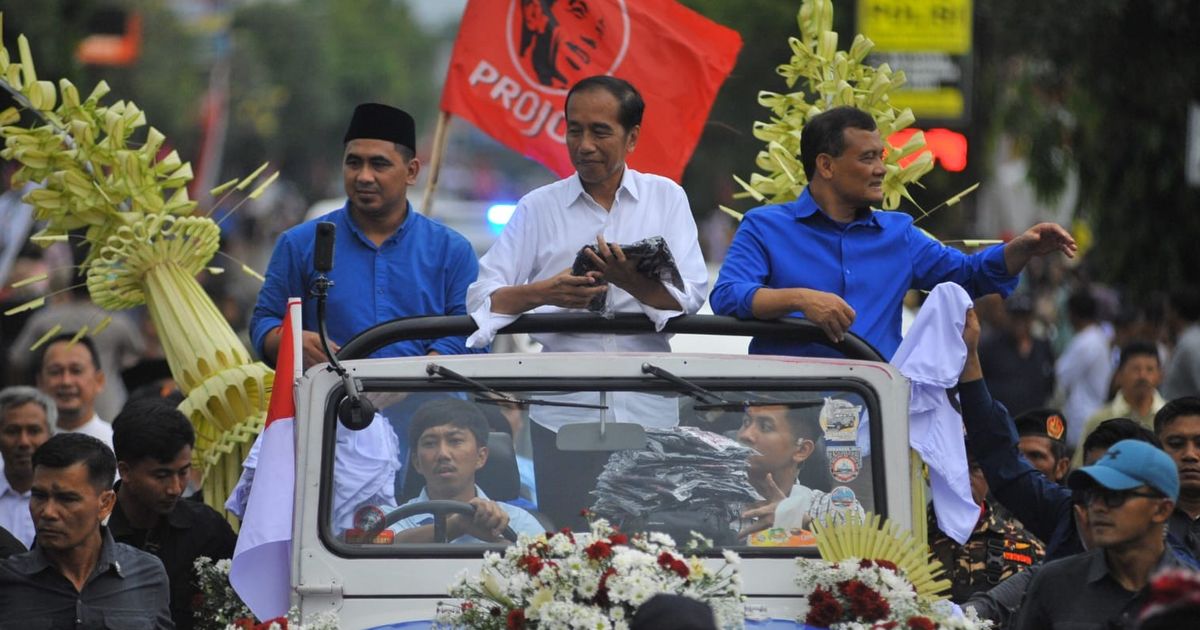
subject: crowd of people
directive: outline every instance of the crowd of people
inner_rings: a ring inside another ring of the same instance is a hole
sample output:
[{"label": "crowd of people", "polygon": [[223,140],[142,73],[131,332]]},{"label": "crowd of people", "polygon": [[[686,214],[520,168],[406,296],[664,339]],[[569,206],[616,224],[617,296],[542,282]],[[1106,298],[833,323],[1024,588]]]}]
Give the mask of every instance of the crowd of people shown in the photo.
[{"label": "crowd of people", "polygon": [[[345,206],[319,219],[337,226],[326,319],[332,349],[376,323],[415,315],[471,315],[479,329],[472,336],[395,343],[374,353],[379,357],[484,352],[497,331],[524,312],[586,311],[644,313],[660,330],[671,317],[695,313],[710,299],[714,312],[746,319],[808,318],[829,336],[830,346],[755,338],[749,353],[828,357],[847,333],[857,334],[889,360],[900,345],[906,294],[953,281],[977,299],[963,334],[969,353],[956,393],[967,435],[973,494],[983,510],[968,542],[949,541],[931,520],[931,547],[949,569],[955,601],[1016,628],[1093,627],[1130,623],[1140,614],[1153,574],[1164,569],[1196,570],[1200,531],[1200,300],[1192,291],[1175,291],[1163,309],[1121,304],[1111,294],[1081,281],[1070,292],[1046,277],[1078,249],[1067,230],[1042,222],[1005,243],[969,255],[944,245],[914,226],[908,214],[871,210],[883,200],[884,143],[870,114],[843,106],[814,117],[803,130],[801,156],[809,184],[797,200],[750,211],[734,236],[712,290],[687,197],[677,183],[625,166],[637,144],[645,104],[634,85],[604,75],[581,80],[566,95],[566,148],[577,173],[522,197],[498,242],[479,260],[462,235],[413,211],[406,194],[420,174],[414,118],[388,105],[364,104],[355,109],[343,142]],[[0,549],[0,607],[8,620],[63,619],[79,628],[135,625],[191,627],[192,564],[197,557],[230,558],[236,537],[222,515],[196,500],[191,455],[195,440],[149,327],[122,318],[94,337],[73,332],[96,316],[84,295],[69,290],[12,336],[3,328],[10,360],[9,386],[0,392]],[[507,533],[540,531],[540,524],[521,508],[488,499],[473,477],[486,461],[486,420],[445,400],[441,408],[418,411],[403,438],[412,467],[426,483],[419,498],[454,498],[475,505],[476,513],[449,519],[451,540],[498,541]],[[247,327],[250,345],[268,363],[277,355],[287,297],[304,297],[303,361],[306,366],[327,360],[316,332],[314,248],[317,222],[305,222],[279,236]],[[552,513],[592,488],[606,454],[559,451],[554,436],[571,419],[531,417],[532,455],[539,510]],[[813,448],[802,432],[791,438],[806,454],[790,454],[772,472],[767,504],[747,507],[748,533],[795,517],[783,513],[800,464]],[[546,352],[669,351],[666,334],[618,336],[577,333],[539,336]],[[738,438],[757,449],[767,426],[789,427],[786,410],[750,415]],[[397,541],[430,541],[427,521],[409,518],[390,528]],[[613,406],[617,422],[661,417],[632,396]],[[664,242],[666,254],[650,265],[630,246],[649,239]],[[1062,304],[1070,322],[1056,321]]]}]

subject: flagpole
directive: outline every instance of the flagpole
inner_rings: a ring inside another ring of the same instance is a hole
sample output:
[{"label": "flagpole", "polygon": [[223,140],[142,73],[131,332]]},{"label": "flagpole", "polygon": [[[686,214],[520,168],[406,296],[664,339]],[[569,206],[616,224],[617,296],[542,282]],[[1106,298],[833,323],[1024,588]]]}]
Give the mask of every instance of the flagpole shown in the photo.
[{"label": "flagpole", "polygon": [[439,112],[438,122],[435,131],[430,162],[430,172],[421,206],[423,214],[429,218],[433,213],[433,197],[436,191],[442,161],[444,157],[444,151],[450,117],[450,113],[444,110]]}]

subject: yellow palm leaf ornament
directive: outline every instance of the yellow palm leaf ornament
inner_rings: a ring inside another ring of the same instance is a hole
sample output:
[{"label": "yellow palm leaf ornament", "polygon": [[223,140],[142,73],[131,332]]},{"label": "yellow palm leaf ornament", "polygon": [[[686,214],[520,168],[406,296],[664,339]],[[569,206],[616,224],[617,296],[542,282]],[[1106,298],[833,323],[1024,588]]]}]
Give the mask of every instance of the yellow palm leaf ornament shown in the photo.
[{"label": "yellow palm leaf ornament", "polygon": [[[109,88],[102,82],[84,99],[67,79],[54,83],[38,79],[25,36],[18,37],[19,62],[0,44],[0,87],[11,93],[19,105],[0,113],[0,136],[5,140],[0,156],[21,163],[12,185],[41,184],[23,199],[48,226],[31,239],[42,244],[69,239],[68,232],[82,231],[90,252],[81,265],[93,303],[113,312],[146,304],[160,337],[173,377],[187,398],[179,407],[196,428],[195,462],[204,474],[204,501],[219,510],[239,477],[241,464],[263,422],[273,380],[273,370],[254,360],[196,279],[217,251],[220,235],[218,226],[208,216],[192,216],[197,204],[189,198],[185,185],[192,179],[191,167],[173,151],[159,159],[166,137],[151,126],[139,142],[132,136],[147,124],[145,114],[132,102],[101,103]],[[10,310],[6,315],[44,305],[43,297]],[[20,125],[21,108],[39,120],[29,127]],[[248,196],[258,197],[274,179],[269,177]],[[265,170],[261,168],[237,186],[243,190]],[[98,332],[104,321],[80,334]]]},{"label": "yellow palm leaf ornament", "polygon": [[865,520],[860,520],[856,517],[843,522],[827,525],[814,521],[813,530],[821,558],[828,562],[837,562],[851,559],[888,560],[904,571],[905,576],[912,584],[918,596],[929,603],[942,598],[951,585],[948,580],[942,579],[943,567],[930,553],[927,544],[920,539],[915,539],[910,532],[902,531],[897,525],[877,515],[868,514]]},{"label": "yellow palm leaf ornament", "polygon": [[[837,106],[852,106],[872,114],[883,138],[912,125],[916,121],[910,108],[897,109],[889,102],[889,94],[906,81],[903,71],[894,71],[885,63],[877,67],[862,63],[875,44],[863,35],[856,35],[848,51],[837,50],[839,35],[832,30],[833,8],[831,0],[804,0],[797,16],[800,36],[788,39],[793,54],[788,62],[777,67],[777,73],[783,77],[788,88],[797,90],[786,94],[767,91],[759,92],[758,103],[770,111],[770,120],[755,122],[753,135],[767,144],[758,154],[754,165],[762,172],[752,174],[749,181],[734,177],[743,189],[735,198],[752,198],[760,203],[786,203],[798,198],[807,182],[800,158],[800,138],[803,127],[812,117]],[[918,131],[901,147],[889,147],[885,157],[886,174],[883,183],[885,209],[897,209],[902,198],[914,203],[906,188],[934,168],[932,155],[927,150],[903,167],[899,161],[926,148],[924,134]],[[721,208],[736,218],[741,218],[738,212]]]}]

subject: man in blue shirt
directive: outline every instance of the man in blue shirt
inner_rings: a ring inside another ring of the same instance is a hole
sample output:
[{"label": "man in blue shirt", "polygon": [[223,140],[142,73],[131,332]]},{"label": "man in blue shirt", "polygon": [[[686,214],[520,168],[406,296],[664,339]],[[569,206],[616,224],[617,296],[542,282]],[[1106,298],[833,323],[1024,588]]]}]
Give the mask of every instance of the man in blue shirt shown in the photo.
[{"label": "man in blue shirt", "polygon": [[[407,200],[407,188],[415,183],[421,164],[415,157],[415,123],[409,114],[385,105],[370,103],[357,106],[344,139],[343,175],[348,204],[317,220],[335,223],[337,231],[333,270],[327,275],[335,283],[329,290],[326,318],[331,349],[337,351],[339,346],[367,328],[396,318],[427,315],[464,315],[466,289],[476,278],[478,266],[472,247],[462,235],[413,211]],[[284,232],[276,245],[249,325],[253,346],[267,361],[276,357],[283,316],[289,296],[303,298],[303,357],[305,367],[326,360],[317,335],[316,304],[308,295],[317,275],[312,264],[317,221],[309,221]],[[393,344],[371,355],[377,357],[465,353],[465,337],[449,337],[435,340],[411,340]]]},{"label": "man in blue shirt", "polygon": [[[809,184],[797,201],[754,209],[745,216],[727,254],[710,299],[715,313],[749,319],[775,319],[786,316],[804,316],[820,326],[833,341],[840,341],[848,331],[858,334],[889,360],[899,345],[902,299],[909,288],[928,289],[948,280],[959,283],[974,297],[998,292],[1006,295],[1017,285],[1016,275],[1032,257],[1059,251],[1073,257],[1076,243],[1062,227],[1048,222],[1036,225],[1008,243],[968,256],[938,242],[914,226],[910,214],[871,210],[871,205],[883,202],[884,144],[870,114],[848,107],[838,107],[815,117],[803,129],[800,155]],[[751,354],[830,355],[829,350],[788,340],[755,338],[750,345]]]}]

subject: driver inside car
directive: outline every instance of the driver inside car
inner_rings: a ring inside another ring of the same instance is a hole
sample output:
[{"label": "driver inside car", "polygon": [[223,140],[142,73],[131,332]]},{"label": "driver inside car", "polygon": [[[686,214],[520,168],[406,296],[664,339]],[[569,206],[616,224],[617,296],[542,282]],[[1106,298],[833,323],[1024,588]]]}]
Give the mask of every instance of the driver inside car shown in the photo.
[{"label": "driver inside car", "polygon": [[864,511],[857,499],[843,500],[833,490],[826,457],[818,452],[822,435],[817,409],[812,407],[791,407],[784,405],[749,406],[737,435],[737,440],[759,452],[749,459],[750,482],[765,500],[751,505],[742,514],[744,525],[737,536],[741,539],[768,529],[807,530],[814,519],[824,523],[842,522],[854,515],[864,518]]},{"label": "driver inside car", "polygon": [[[424,404],[411,417],[409,429],[410,463],[426,483],[420,494],[403,506],[438,500],[452,500],[469,504],[475,508],[473,515],[451,514],[446,517],[447,539],[453,543],[479,543],[504,542],[502,534],[507,526],[518,534],[540,535],[545,530],[530,513],[519,507],[489,500],[476,483],[476,473],[487,462],[488,452],[487,442],[489,426],[483,413],[471,403],[456,399],[437,399]],[[396,543],[434,543],[433,514],[417,514],[398,521],[390,527]]]}]

